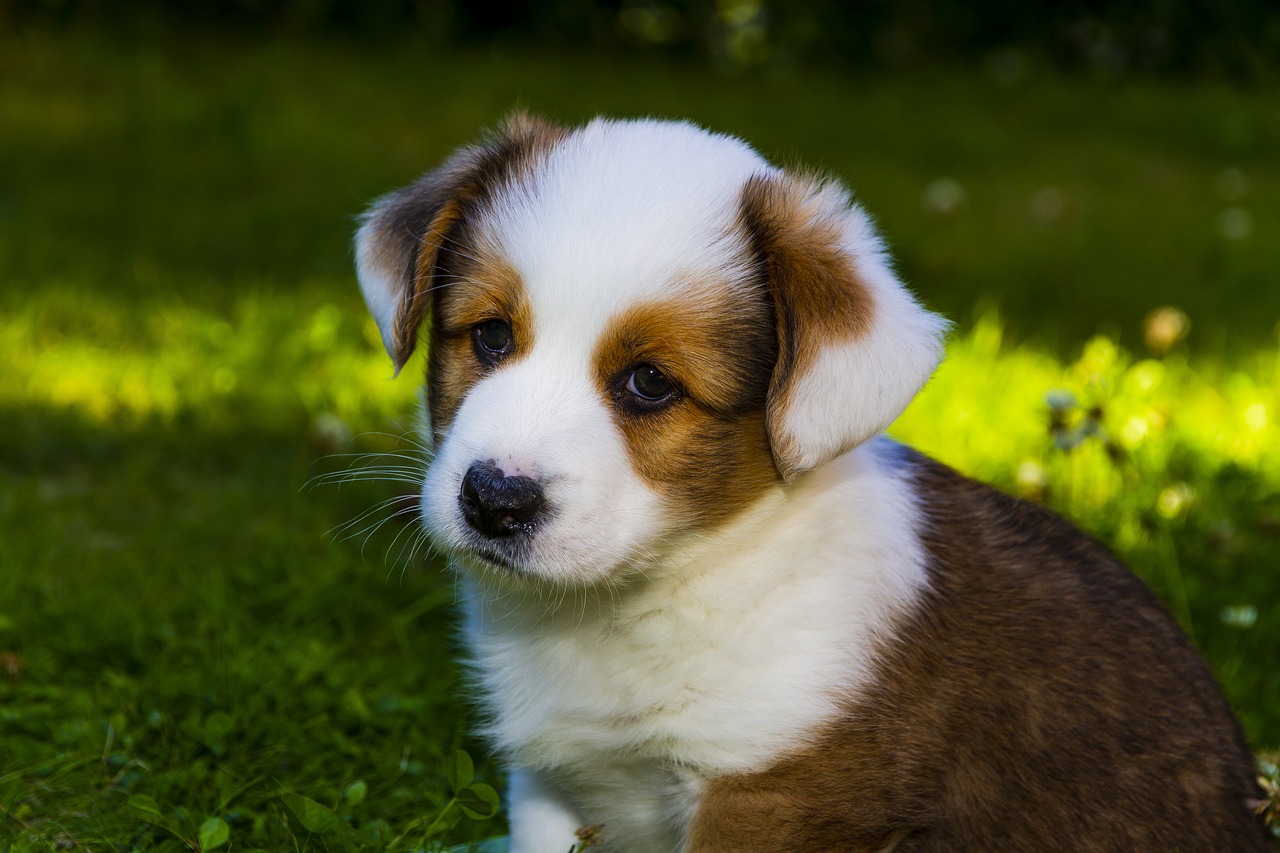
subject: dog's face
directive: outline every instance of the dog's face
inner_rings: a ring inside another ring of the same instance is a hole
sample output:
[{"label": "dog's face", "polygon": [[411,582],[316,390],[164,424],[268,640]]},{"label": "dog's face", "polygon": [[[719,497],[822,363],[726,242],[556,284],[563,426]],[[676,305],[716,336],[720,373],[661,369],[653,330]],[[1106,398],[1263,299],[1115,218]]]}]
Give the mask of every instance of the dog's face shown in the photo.
[{"label": "dog's face", "polygon": [[487,142],[459,151],[446,165],[374,205],[356,239],[361,286],[397,367],[404,365],[429,317],[428,408],[436,453],[422,488],[423,519],[435,538],[478,571],[579,584],[620,578],[658,557],[679,533],[705,530],[731,518],[773,486],[795,478],[883,430],[916,393],[937,363],[942,321],[917,306],[893,276],[867,219],[838,186],[794,177],[771,167],[743,143],[680,123],[597,121],[572,131],[516,116]]}]

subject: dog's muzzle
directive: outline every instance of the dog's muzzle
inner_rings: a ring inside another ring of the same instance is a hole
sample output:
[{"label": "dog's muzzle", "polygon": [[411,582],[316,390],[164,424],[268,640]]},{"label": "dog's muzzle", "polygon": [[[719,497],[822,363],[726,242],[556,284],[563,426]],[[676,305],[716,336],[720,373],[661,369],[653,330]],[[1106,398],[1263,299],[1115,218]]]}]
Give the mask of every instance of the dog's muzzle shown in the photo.
[{"label": "dog's muzzle", "polygon": [[507,476],[492,462],[476,462],[471,465],[463,478],[458,500],[464,520],[472,528],[487,538],[492,539],[529,535],[542,514],[546,504],[543,490],[536,480],[522,476]]}]

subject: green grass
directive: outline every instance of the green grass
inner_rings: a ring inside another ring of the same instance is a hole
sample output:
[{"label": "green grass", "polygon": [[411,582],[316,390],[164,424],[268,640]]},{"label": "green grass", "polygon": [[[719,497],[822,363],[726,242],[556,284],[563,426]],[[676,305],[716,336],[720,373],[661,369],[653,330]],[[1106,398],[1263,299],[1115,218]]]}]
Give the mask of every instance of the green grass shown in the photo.
[{"label": "green grass", "polygon": [[[886,78],[719,78],[688,68],[528,54],[428,55],[412,45],[233,43],[184,35],[125,47],[97,35],[0,37],[0,404],[0,849],[171,849],[212,848],[227,828],[227,849],[414,849],[499,834],[502,820],[472,820],[453,807],[458,747],[481,759],[450,637],[453,586],[389,508],[342,528],[411,485],[363,481],[306,489],[309,479],[353,464],[333,453],[408,453],[419,362],[394,382],[350,274],[351,217],[373,196],[407,180],[519,102],[569,121],[597,112],[681,115],[746,136],[771,155],[813,163],[845,176],[884,225],[907,277],[929,303],[961,321],[947,364],[894,431],[966,471],[1057,507],[1118,551],[1157,591],[1204,651],[1258,749],[1280,748],[1280,358],[1274,325],[1280,314],[1280,102],[1275,93],[1133,82],[1107,86],[1033,75],[1009,88],[972,73]],[[1142,349],[1141,317],[1167,303],[1191,315],[1192,337],[1161,358]],[[948,213],[921,201],[945,177],[962,187],[965,202]],[[499,785],[499,771],[480,759],[476,781]]]}]

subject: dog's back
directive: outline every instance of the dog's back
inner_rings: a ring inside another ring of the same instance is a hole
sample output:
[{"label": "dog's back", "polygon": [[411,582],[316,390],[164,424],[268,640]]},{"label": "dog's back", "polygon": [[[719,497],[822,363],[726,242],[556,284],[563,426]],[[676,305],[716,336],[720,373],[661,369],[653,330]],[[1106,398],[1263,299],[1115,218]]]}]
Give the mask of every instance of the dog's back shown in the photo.
[{"label": "dog's back", "polygon": [[761,774],[723,779],[709,787],[693,837],[694,850],[1097,851],[1107,850],[1262,851],[1274,849],[1264,828],[1245,803],[1257,794],[1249,749],[1204,663],[1147,588],[1100,546],[1052,513],[965,478],[943,465],[906,451],[924,516],[931,591],[884,651],[877,683],[840,723],[811,746]]}]

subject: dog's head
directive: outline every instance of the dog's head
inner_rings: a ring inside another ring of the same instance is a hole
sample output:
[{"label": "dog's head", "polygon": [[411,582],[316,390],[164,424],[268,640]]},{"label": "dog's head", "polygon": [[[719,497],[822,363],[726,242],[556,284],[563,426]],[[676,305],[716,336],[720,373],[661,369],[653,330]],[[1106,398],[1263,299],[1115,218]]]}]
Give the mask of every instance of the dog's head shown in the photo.
[{"label": "dog's head", "polygon": [[458,151],[445,165],[373,205],[356,237],[360,286],[398,370],[411,357],[423,323],[429,324],[427,406],[436,453],[423,486],[423,517],[436,538],[479,570],[576,583],[618,577],[662,549],[677,531],[697,531],[727,520],[777,484],[794,480],[884,430],[920,389],[939,361],[944,321],[921,308],[896,279],[870,221],[839,185],[778,170],[740,141],[681,123],[598,120],[572,130],[516,115],[484,142]]}]

